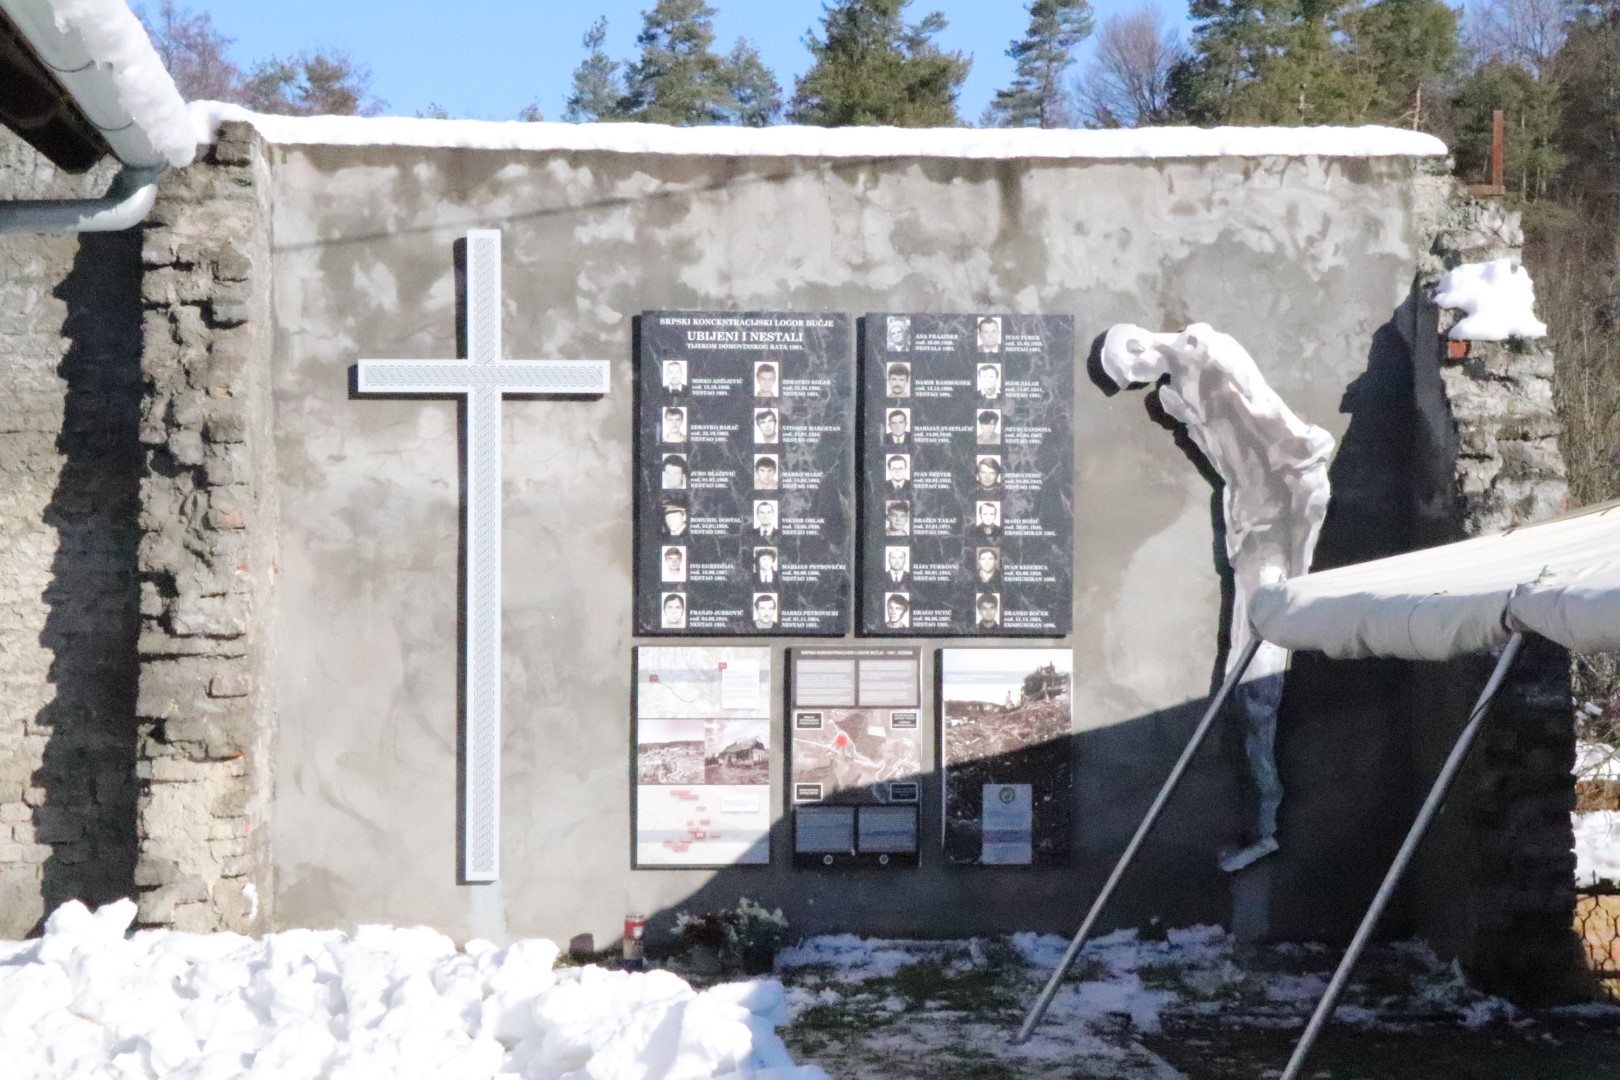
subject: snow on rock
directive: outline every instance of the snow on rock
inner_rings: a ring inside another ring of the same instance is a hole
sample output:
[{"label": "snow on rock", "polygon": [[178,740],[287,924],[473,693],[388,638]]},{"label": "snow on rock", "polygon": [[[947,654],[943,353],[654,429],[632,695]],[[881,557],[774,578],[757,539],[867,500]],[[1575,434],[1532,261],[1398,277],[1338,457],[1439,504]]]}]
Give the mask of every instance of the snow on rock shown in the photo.
[{"label": "snow on rock", "polygon": [[1572,815],[1576,861],[1576,880],[1578,885],[1591,885],[1605,879],[1620,882],[1620,811],[1597,811]]},{"label": "snow on rock", "polygon": [[1240,127],[1085,130],[854,127],[826,128],[785,125],[757,128],[717,126],[684,128],[640,123],[582,124],[341,116],[295,117],[259,114],[225,102],[195,102],[191,104],[197,142],[210,144],[222,120],[248,121],[271,143],[293,145],[383,145],[523,151],[598,151],[624,153],[735,156],[865,158],[943,157],[991,159],[1151,159],[1225,157],[1443,157],[1448,151],[1434,136],[1402,129],[1375,126],[1271,128]]},{"label": "snow on rock", "polygon": [[355,934],[297,929],[256,939],[230,934],[195,935],[155,929],[126,936],[136,906],[126,899],[91,912],[74,900],[51,914],[41,940],[0,944],[0,1042],[7,1070],[39,1080],[62,1077],[304,1078],[505,1078],[521,1080],[828,1080],[822,1069],[795,1066],[774,1029],[789,1020],[782,984],[771,980],[727,984],[699,992],[669,972],[626,973],[594,967],[554,969],[559,949],[549,941],[525,940],[503,948],[475,940],[459,951],[447,937],[425,928],[361,927]]},{"label": "snow on rock", "polygon": [[64,35],[76,30],[93,62],[109,71],[120,103],[153,146],[172,166],[184,166],[192,161],[198,144],[187,106],[136,16],[123,0],[49,0],[56,26]]},{"label": "snow on rock", "polygon": [[1533,315],[1534,285],[1526,269],[1521,266],[1515,267],[1509,259],[1502,258],[1483,263],[1470,263],[1457,266],[1441,278],[1433,300],[1438,307],[1463,311],[1465,315],[1448,333],[1453,340],[1499,341],[1511,338],[1528,339],[1546,337],[1547,327]]}]

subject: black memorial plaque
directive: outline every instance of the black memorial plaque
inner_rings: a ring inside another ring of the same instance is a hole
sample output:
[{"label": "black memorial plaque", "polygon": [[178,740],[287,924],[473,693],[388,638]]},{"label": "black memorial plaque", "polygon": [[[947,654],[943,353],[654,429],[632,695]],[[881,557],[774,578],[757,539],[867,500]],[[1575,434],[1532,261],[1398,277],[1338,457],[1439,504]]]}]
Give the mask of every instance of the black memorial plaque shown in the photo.
[{"label": "black memorial plaque", "polygon": [[850,628],[849,592],[852,555],[853,357],[849,316],[795,313],[647,312],[641,317],[638,373],[636,609],[638,633],[652,635],[844,635]]},{"label": "black memorial plaque", "polygon": [[914,868],[918,863],[924,713],[922,708],[921,651],[917,647],[845,648],[803,647],[792,649],[788,694],[790,777],[788,796],[794,824],[794,866],[803,868],[854,865]]},{"label": "black memorial plaque", "polygon": [[1070,316],[1006,315],[869,314],[863,324],[863,446],[861,472],[863,510],[861,624],[864,633],[878,635],[1066,636],[1072,623],[1074,327]]}]

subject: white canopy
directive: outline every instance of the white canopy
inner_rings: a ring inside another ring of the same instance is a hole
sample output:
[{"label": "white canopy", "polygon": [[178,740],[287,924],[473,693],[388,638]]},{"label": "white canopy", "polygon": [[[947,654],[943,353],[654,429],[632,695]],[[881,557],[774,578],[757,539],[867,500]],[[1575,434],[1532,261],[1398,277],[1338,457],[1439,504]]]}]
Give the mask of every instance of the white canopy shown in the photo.
[{"label": "white canopy", "polygon": [[1259,637],[1285,648],[1318,650],[1337,658],[1391,657],[1438,661],[1500,645],[1515,631],[1533,631],[1579,652],[1620,649],[1620,503],[1615,501],[1532,526],[1296,578],[1258,589],[1250,600],[1250,620]]}]

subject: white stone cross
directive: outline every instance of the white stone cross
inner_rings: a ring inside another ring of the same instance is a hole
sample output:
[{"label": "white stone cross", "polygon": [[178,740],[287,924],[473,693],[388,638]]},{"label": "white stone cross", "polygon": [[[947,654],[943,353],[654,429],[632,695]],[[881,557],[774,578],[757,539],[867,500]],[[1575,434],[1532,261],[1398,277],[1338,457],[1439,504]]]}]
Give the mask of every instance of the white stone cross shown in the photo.
[{"label": "white stone cross", "polygon": [[609,361],[529,361],[501,359],[501,233],[497,230],[469,230],[466,242],[466,358],[457,360],[360,360],[355,387],[362,394],[460,395],[466,398],[466,458],[464,644],[463,700],[464,818],[461,877],[468,883],[493,882],[499,875],[500,716],[501,712],[502,398],[507,394],[598,396],[609,390]]}]

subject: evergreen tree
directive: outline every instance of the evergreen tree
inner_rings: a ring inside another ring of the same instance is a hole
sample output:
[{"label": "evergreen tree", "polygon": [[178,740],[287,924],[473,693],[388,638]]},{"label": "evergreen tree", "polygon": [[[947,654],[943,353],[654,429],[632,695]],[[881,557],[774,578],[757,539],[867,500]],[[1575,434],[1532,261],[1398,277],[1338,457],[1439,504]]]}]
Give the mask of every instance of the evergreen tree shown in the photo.
[{"label": "evergreen tree", "polygon": [[1562,180],[1565,198],[1581,208],[1614,257],[1614,271],[1620,274],[1620,0],[1609,0],[1578,11],[1552,64],[1560,84],[1560,121],[1555,143],[1569,161]]},{"label": "evergreen tree", "polygon": [[970,61],[959,53],[943,53],[931,39],[948,25],[937,11],[910,25],[902,17],[911,0],[837,0],[824,6],[821,37],[811,30],[805,39],[814,59],[811,67],[797,82],[789,116],[796,123],[826,126],[885,125],[917,127],[957,124],[956,96],[969,71]]},{"label": "evergreen tree", "polygon": [[987,126],[1049,128],[1071,126],[1074,118],[1063,85],[1063,73],[1072,64],[1074,48],[1091,33],[1093,25],[1088,0],[1036,0],[1027,7],[1031,21],[1024,37],[1006,51],[1015,62],[1015,78],[1009,87],[997,91],[982,121]]},{"label": "evergreen tree", "polygon": [[1504,181],[1507,187],[1523,199],[1542,198],[1563,168],[1564,158],[1555,141],[1559,115],[1557,86],[1549,79],[1539,79],[1514,62],[1491,60],[1475,69],[1459,87],[1452,103],[1457,123],[1450,140],[1459,176],[1477,182],[1487,179],[1492,141],[1492,113],[1500,108],[1506,115],[1504,147]]},{"label": "evergreen tree", "polygon": [[1366,120],[1434,131],[1433,117],[1441,112],[1444,93],[1464,59],[1464,50],[1459,39],[1459,12],[1439,0],[1380,0],[1350,13],[1347,22],[1350,48],[1362,73],[1370,77],[1374,93]]},{"label": "evergreen tree", "polygon": [[1247,124],[1323,124],[1354,123],[1364,116],[1378,94],[1373,78],[1343,45],[1349,11],[1344,0],[1191,0],[1195,61],[1181,73],[1178,97],[1194,119]]},{"label": "evergreen tree", "polygon": [[624,95],[616,109],[621,116],[638,121],[686,126],[723,123],[727,119],[730,94],[726,82],[728,74],[724,60],[712,52],[714,8],[702,0],[657,0],[653,8],[643,13],[643,28],[636,40],[641,55],[628,68]]},{"label": "evergreen tree", "polygon": [[783,108],[781,88],[773,74],[762,61],[756,49],[744,39],[739,39],[725,62],[724,68],[729,100],[726,107],[727,122],[749,127],[763,127],[775,122]]},{"label": "evergreen tree", "polygon": [[619,119],[619,104],[624,95],[619,62],[609,58],[603,50],[607,23],[605,17],[600,17],[584,35],[583,44],[588,54],[572,75],[572,89],[565,106],[564,120],[575,123]]}]

